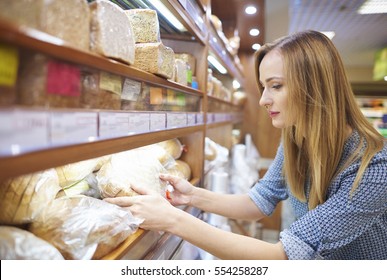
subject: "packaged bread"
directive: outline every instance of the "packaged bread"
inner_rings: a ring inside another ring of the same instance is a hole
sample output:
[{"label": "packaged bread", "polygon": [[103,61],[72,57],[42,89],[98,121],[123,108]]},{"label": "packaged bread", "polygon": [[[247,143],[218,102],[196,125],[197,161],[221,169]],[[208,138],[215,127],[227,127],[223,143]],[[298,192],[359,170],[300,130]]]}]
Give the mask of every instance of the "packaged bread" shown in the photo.
[{"label": "packaged bread", "polygon": [[58,0],[33,0],[14,0],[10,1],[6,0],[0,0],[0,17],[7,20],[39,30],[61,39],[73,46],[85,50],[89,50],[90,40],[90,30],[89,26],[90,20],[90,11],[86,0],[68,0],[64,1]]},{"label": "packaged bread", "polygon": [[52,244],[59,250],[65,259],[100,259],[114,249],[130,235],[137,230],[140,220],[134,218],[129,211],[101,200],[86,196],[77,196],[73,197],[64,197],[56,199],[47,204],[34,222],[30,225],[29,230],[34,234]]},{"label": "packaged bread", "polygon": [[173,79],[175,82],[185,86],[187,86],[188,83],[187,78],[187,63],[184,61],[180,59],[175,59],[175,64],[174,79]]},{"label": "packaged bread", "polygon": [[74,108],[79,108],[81,97],[81,88],[80,71],[78,66],[53,59],[42,54],[26,52],[22,54],[18,82],[18,103],[23,105],[49,107]]},{"label": "packaged bread", "polygon": [[0,184],[0,223],[10,225],[19,225],[33,221],[44,205],[52,200],[54,200],[60,189],[57,173],[54,169],[49,169],[44,171],[20,176],[6,181]]},{"label": "packaged bread", "polygon": [[46,241],[36,236],[30,232],[26,230],[15,227],[9,226],[0,226],[0,235],[1,239],[0,246],[0,259],[3,260],[63,260],[63,257],[57,249],[52,245]]},{"label": "packaged bread", "polygon": [[160,37],[159,22],[156,10],[148,9],[130,9],[128,10],[124,10],[129,19],[133,30],[134,37],[135,43],[153,43],[160,42]]},{"label": "packaged bread", "polygon": [[167,170],[168,174],[169,174],[180,177],[186,180],[190,180],[191,178],[191,169],[189,165],[189,164],[184,161],[178,159],[177,161],[176,159],[174,165],[168,168]]},{"label": "packaged bread", "polygon": [[133,31],[129,19],[124,12],[118,5],[106,0],[97,0],[89,4],[91,12],[91,22],[90,26],[91,30],[90,39],[91,37],[90,47],[92,51],[107,57],[125,62],[129,64],[133,64],[135,55]]},{"label": "packaged bread", "polygon": [[158,142],[157,145],[161,146],[163,149],[175,159],[179,159],[181,156],[184,149],[184,147],[178,138],[174,138],[172,139],[167,140],[160,142]]},{"label": "packaged bread", "polygon": [[142,70],[148,72],[152,73],[167,79],[171,79],[173,77],[174,69],[174,60],[175,62],[174,52],[170,47],[165,46],[160,42],[156,43],[139,43],[135,45],[135,60],[133,66]]},{"label": "packaged bread", "polygon": [[155,155],[151,155],[148,150],[140,148],[135,149],[115,154],[112,155],[109,162],[103,165],[97,173],[98,186],[102,197],[134,196],[138,194],[130,187],[133,185],[151,189],[162,194],[165,186],[165,183],[159,179],[160,173],[166,172],[164,168],[156,157]]},{"label": "packaged bread", "polygon": [[193,76],[197,75],[196,74],[196,59],[192,54],[188,53],[175,53],[175,58],[180,59],[184,61],[189,65]]},{"label": "packaged bread", "polygon": [[98,158],[94,159],[90,159],[72,163],[57,167],[55,169],[58,175],[59,185],[64,189],[84,179],[95,170],[99,162]]}]

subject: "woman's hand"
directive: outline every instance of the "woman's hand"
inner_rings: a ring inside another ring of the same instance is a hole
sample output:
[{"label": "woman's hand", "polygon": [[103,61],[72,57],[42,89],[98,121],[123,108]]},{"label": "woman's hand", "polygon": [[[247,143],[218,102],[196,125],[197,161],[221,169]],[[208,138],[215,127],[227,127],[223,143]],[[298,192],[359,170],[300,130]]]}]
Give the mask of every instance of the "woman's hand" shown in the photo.
[{"label": "woman's hand", "polygon": [[167,182],[173,187],[173,191],[167,191],[167,198],[170,202],[171,204],[176,206],[181,205],[189,205],[191,202],[192,196],[195,189],[195,187],[190,183],[186,180],[176,176],[165,174],[160,174],[160,179]]},{"label": "woman's hand", "polygon": [[179,210],[174,207],[163,197],[157,192],[135,186],[131,186],[133,190],[140,194],[139,196],[125,197],[105,198],[104,200],[130,210],[134,217],[145,220],[141,223],[140,227],[147,230],[162,231],[168,231],[169,227],[173,225],[174,222],[173,213]]}]

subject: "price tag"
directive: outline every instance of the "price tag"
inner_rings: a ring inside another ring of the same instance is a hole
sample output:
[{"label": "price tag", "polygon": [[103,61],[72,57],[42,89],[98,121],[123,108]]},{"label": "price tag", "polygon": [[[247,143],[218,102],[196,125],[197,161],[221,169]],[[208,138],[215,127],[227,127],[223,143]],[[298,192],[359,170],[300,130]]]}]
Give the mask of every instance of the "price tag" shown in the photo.
[{"label": "price tag", "polygon": [[131,101],[137,101],[139,96],[141,92],[141,82],[139,82],[126,78],[125,78],[121,99]]},{"label": "price tag", "polygon": [[105,112],[100,112],[99,115],[99,137],[104,138],[108,137],[123,136],[128,134],[129,132],[129,115],[130,114],[121,112],[117,113]]},{"label": "price tag", "polygon": [[150,131],[150,114],[148,113],[128,113],[129,115],[129,133],[133,134],[142,133],[146,133]]},{"label": "price tag", "polygon": [[16,84],[17,74],[19,62],[18,50],[16,48],[12,47],[2,44],[0,44],[0,86],[7,86],[12,87]]},{"label": "price tag", "polygon": [[185,113],[167,113],[167,128],[169,129],[174,128],[183,127],[187,125],[187,114]]},{"label": "price tag", "polygon": [[48,113],[46,112],[23,110],[0,110],[0,154],[17,154],[21,152],[49,146],[48,135]]},{"label": "price tag", "polygon": [[196,124],[196,114],[194,113],[187,113],[187,125],[191,126]]},{"label": "price tag", "polygon": [[196,124],[204,124],[204,117],[203,113],[198,113],[196,116]]},{"label": "price tag", "polygon": [[150,116],[150,129],[151,131],[162,130],[166,129],[166,114],[164,113],[151,113]]},{"label": "price tag", "polygon": [[113,74],[102,71],[100,73],[100,81],[99,85],[100,89],[106,90],[112,92],[116,94],[121,95],[122,91],[122,84],[121,77],[118,75]]},{"label": "price tag", "polygon": [[76,143],[89,142],[97,139],[98,135],[98,112],[51,112],[50,117],[50,139],[52,144],[63,144]]},{"label": "price tag", "polygon": [[55,61],[49,61],[47,67],[47,77],[46,90],[48,94],[56,95],[69,96],[73,96],[75,97],[80,96],[81,92],[80,76],[80,72],[79,67],[68,64]]}]

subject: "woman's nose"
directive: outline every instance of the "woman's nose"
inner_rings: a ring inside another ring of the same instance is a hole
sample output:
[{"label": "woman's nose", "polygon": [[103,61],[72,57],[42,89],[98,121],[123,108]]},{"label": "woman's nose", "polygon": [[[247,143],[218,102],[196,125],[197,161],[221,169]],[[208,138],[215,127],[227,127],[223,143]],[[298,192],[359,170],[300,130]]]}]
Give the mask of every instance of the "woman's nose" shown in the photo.
[{"label": "woman's nose", "polygon": [[270,98],[268,98],[267,94],[264,89],[264,92],[263,90],[262,95],[259,101],[259,105],[263,107],[266,107],[271,105],[272,101]]}]

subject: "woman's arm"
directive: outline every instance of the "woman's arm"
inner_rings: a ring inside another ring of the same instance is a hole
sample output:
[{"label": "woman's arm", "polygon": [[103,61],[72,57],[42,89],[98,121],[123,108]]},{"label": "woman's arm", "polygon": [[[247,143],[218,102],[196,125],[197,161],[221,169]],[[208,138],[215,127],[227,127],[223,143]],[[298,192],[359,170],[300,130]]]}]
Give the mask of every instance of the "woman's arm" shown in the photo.
[{"label": "woman's arm", "polygon": [[165,199],[158,194],[146,194],[133,197],[125,197],[109,198],[105,200],[123,207],[128,207],[132,214],[137,217],[144,220],[140,226],[146,230],[163,231],[169,232],[180,237],[198,247],[221,259],[286,259],[286,255],[282,246],[281,242],[274,244],[264,242],[253,238],[224,231],[212,226],[180,209],[173,206]]},{"label": "woman's arm", "polygon": [[[233,219],[254,220],[259,220],[265,216],[247,194],[238,195],[217,193],[201,188],[195,187],[185,180],[181,178],[174,176],[163,174],[159,177],[169,183],[174,187],[174,191],[168,195],[170,202],[174,205],[189,205],[200,209],[206,212],[217,214]],[[138,190],[141,194],[142,190]]]}]

